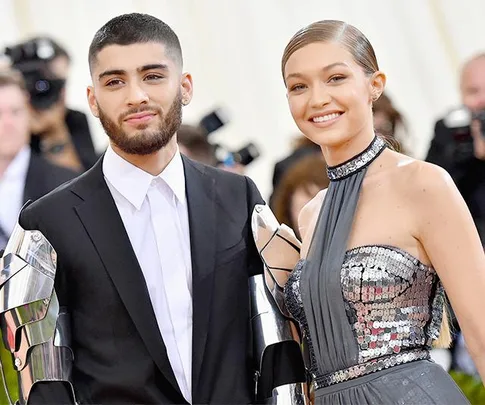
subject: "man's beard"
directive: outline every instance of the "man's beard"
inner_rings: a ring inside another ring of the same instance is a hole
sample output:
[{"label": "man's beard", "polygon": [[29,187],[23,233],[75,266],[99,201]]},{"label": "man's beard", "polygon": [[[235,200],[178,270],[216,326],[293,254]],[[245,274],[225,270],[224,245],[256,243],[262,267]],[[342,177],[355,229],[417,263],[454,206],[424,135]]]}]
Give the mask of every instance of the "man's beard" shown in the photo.
[{"label": "man's beard", "polygon": [[[179,91],[165,117],[158,106],[151,106],[149,105],[137,108],[133,108],[122,114],[118,119],[118,124],[109,118],[103,111],[98,104],[99,119],[106,133],[114,145],[127,154],[142,155],[147,155],[156,152],[166,146],[180,127],[182,120],[182,96]],[[161,121],[157,129],[147,129],[148,125],[139,124],[138,130],[135,134],[129,135],[121,129],[124,119],[130,115],[138,113],[148,111],[157,113]]]}]

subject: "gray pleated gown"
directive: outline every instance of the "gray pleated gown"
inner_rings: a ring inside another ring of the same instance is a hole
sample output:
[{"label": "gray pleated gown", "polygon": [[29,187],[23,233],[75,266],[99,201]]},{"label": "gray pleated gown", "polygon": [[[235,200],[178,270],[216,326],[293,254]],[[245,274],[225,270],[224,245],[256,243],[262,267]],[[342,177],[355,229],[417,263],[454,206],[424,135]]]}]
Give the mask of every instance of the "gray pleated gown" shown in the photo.
[{"label": "gray pleated gown", "polygon": [[372,245],[347,250],[347,243],[354,216],[362,182],[368,166],[385,149],[385,143],[377,136],[365,151],[345,163],[328,169],[330,183],[316,226],[307,259],[300,261],[291,275],[285,288],[288,309],[299,322],[303,332],[309,370],[315,389],[315,404],[345,404],[468,404],[467,400],[453,381],[443,369],[428,358],[431,344],[439,335],[444,297],[443,289],[434,270],[406,252],[392,246]]}]

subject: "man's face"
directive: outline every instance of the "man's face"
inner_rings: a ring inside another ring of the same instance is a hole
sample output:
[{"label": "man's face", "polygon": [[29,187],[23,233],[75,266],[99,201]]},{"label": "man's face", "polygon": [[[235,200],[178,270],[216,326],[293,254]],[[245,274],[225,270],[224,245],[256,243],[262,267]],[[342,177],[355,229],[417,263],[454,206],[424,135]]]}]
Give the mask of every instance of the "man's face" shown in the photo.
[{"label": "man's face", "polygon": [[124,152],[130,154],[146,155],[157,151],[167,145],[180,126],[182,111],[182,99],[186,103],[190,100],[192,93],[192,81],[190,75],[181,73],[181,68],[166,51],[163,44],[155,42],[127,45],[109,45],[99,52],[92,67],[93,86],[88,88],[88,99],[91,110],[100,120],[112,143]]},{"label": "man's face", "polygon": [[5,159],[9,160],[14,158],[23,147],[28,144],[29,138],[29,126],[28,103],[27,95],[16,85],[9,85],[4,87],[0,87],[0,159]]},{"label": "man's face", "polygon": [[485,110],[485,57],[481,57],[469,63],[463,70],[461,81],[461,92],[463,104],[474,112]]}]

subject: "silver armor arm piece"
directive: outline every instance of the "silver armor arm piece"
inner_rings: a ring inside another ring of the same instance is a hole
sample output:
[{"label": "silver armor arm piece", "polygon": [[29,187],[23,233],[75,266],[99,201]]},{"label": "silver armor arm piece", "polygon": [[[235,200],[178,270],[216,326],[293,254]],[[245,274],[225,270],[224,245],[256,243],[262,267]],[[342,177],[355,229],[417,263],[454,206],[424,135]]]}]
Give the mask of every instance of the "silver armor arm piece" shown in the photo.
[{"label": "silver armor arm piece", "polygon": [[[285,225],[280,225],[269,207],[262,205],[256,205],[252,217],[252,230],[256,246],[264,265],[264,273],[250,278],[251,312],[254,359],[257,366],[256,375],[256,398],[270,404],[306,404],[305,384],[297,382],[280,386],[273,388],[271,397],[261,398],[258,381],[265,373],[273,371],[267,369],[274,367],[273,363],[264,361],[270,352],[280,345],[286,345],[295,355],[296,361],[300,363],[286,366],[304,369],[300,346],[300,333],[296,322],[289,313],[286,307],[284,299],[284,287],[291,272],[299,259],[301,243],[295,236],[293,231]],[[304,379],[304,374],[299,380]]]},{"label": "silver armor arm piece", "polygon": [[[33,385],[39,382],[61,381],[70,383],[73,354],[70,348],[70,331],[68,314],[60,309],[54,285],[57,262],[56,252],[40,231],[26,231],[17,224],[0,261],[0,325],[5,346],[13,355],[13,367],[18,372],[19,387],[18,398],[11,398],[6,386],[7,395],[11,403],[27,404]],[[2,364],[2,376],[5,382],[4,373]]]}]

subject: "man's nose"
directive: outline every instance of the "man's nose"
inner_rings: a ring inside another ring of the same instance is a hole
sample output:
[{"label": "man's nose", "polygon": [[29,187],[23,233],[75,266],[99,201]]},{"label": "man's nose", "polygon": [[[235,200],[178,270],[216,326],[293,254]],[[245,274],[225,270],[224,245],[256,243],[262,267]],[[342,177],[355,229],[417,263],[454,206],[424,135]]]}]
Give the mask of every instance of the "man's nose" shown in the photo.
[{"label": "man's nose", "polygon": [[149,100],[149,98],[145,90],[137,83],[136,84],[132,84],[129,86],[129,90],[127,98],[127,104],[131,106],[141,105],[143,104],[147,104]]}]

